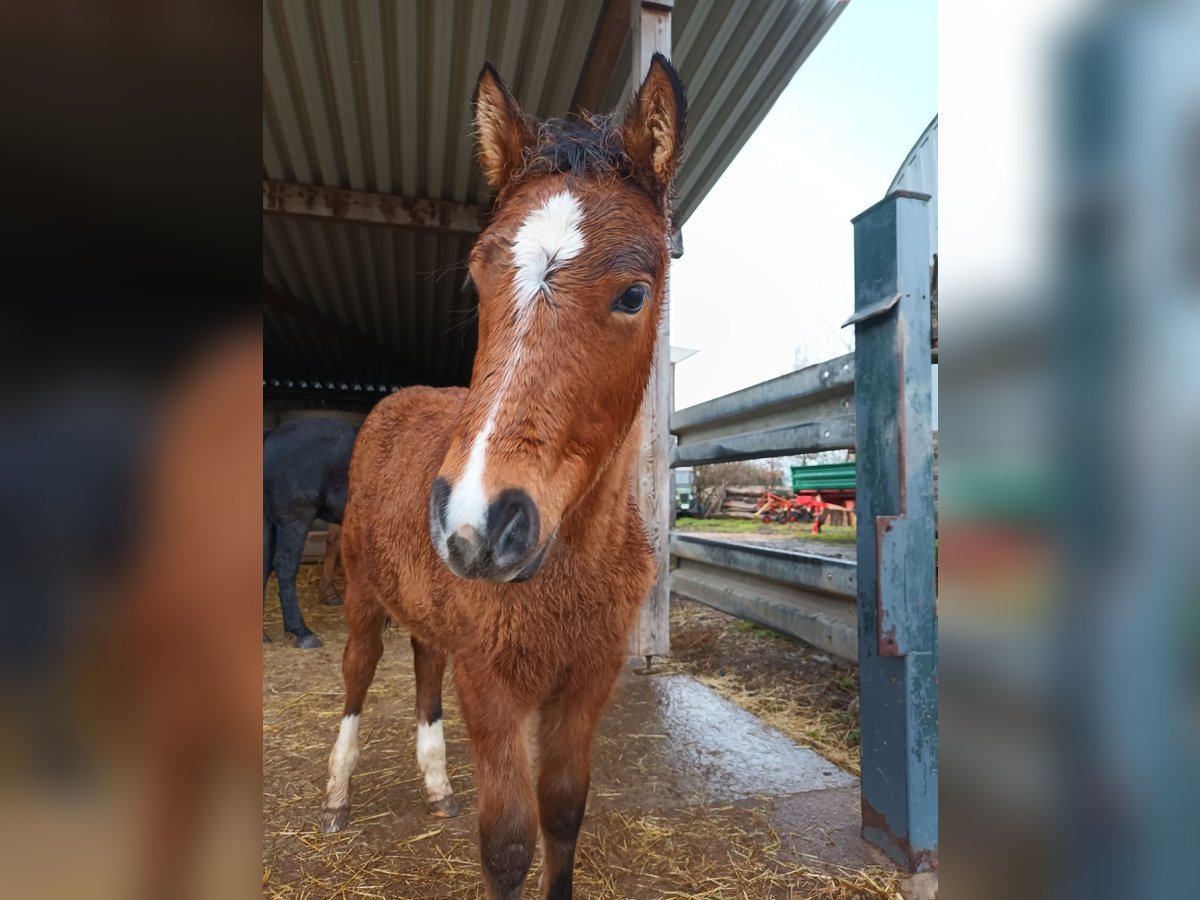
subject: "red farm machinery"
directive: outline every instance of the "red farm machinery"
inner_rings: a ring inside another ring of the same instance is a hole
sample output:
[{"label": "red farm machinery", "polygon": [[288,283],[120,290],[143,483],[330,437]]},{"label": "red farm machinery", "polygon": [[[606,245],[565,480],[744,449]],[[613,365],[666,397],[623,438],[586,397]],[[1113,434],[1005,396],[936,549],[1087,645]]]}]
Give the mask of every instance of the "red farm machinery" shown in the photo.
[{"label": "red farm machinery", "polygon": [[855,462],[792,467],[792,498],[768,491],[761,496],[755,513],[764,523],[812,521],[812,533],[819,533],[821,524],[828,521],[831,511],[844,512],[847,524],[853,524],[853,513],[855,506]]}]

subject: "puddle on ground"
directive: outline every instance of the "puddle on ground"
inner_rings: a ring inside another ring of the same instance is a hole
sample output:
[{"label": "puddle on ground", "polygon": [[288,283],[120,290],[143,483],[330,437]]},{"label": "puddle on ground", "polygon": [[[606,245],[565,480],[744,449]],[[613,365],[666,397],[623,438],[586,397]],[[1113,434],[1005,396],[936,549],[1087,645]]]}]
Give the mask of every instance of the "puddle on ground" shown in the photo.
[{"label": "puddle on ground", "polygon": [[810,749],[801,746],[691,677],[680,675],[640,676],[627,671],[618,683],[613,700],[600,725],[593,757],[593,783],[596,801],[615,805],[662,806],[692,805],[778,796],[849,786],[857,781]]}]

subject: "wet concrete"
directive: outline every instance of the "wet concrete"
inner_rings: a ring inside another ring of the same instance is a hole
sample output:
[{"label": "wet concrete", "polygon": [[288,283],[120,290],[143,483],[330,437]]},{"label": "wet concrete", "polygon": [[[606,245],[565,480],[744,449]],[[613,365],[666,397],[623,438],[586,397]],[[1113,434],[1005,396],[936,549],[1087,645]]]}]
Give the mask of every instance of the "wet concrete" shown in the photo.
[{"label": "wet concrete", "polygon": [[612,702],[600,724],[593,756],[593,783],[607,797],[644,806],[664,807],[744,800],[839,788],[856,784],[855,779],[809,749],[801,746],[691,677],[683,675],[641,675],[628,668],[618,682]]}]

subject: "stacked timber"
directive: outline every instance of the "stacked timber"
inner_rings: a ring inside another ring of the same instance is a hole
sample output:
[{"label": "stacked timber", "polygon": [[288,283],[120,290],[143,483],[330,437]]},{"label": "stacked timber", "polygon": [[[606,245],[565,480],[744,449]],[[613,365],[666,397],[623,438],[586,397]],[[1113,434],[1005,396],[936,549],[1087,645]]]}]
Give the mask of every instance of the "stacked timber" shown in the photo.
[{"label": "stacked timber", "polygon": [[760,505],[760,500],[768,488],[764,486],[728,486],[726,490],[724,500],[720,508],[720,515],[733,518],[756,518],[755,514]]}]

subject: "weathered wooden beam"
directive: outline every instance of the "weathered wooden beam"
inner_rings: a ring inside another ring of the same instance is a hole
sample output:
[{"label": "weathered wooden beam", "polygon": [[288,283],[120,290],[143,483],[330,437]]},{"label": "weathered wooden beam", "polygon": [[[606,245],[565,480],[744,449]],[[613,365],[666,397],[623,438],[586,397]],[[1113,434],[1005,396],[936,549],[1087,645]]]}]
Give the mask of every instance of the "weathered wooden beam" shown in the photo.
[{"label": "weathered wooden beam", "polygon": [[[666,306],[660,318],[653,367],[644,398],[640,417],[641,431],[640,457],[635,472],[635,493],[650,545],[656,559],[656,577],[642,610],[640,621],[633,637],[633,654],[643,657],[666,655],[669,651],[669,599],[670,595],[669,538],[674,500],[670,487],[669,465],[672,449],[669,427],[670,409],[669,279],[664,298]],[[649,69],[654,53],[660,52],[669,57],[672,45],[670,4],[650,2],[646,0],[624,0],[628,5],[633,41],[633,84],[640,85]]]},{"label": "weathered wooden beam", "polygon": [[600,111],[599,106],[603,103],[617,66],[623,45],[629,33],[631,9],[630,0],[607,0],[598,23],[572,104],[574,110]]},{"label": "weathered wooden beam", "polygon": [[462,203],[401,197],[393,195],[264,180],[262,190],[262,208],[264,215],[292,216],[350,224],[413,228],[453,234],[473,235],[481,231],[485,213],[481,207]]}]

